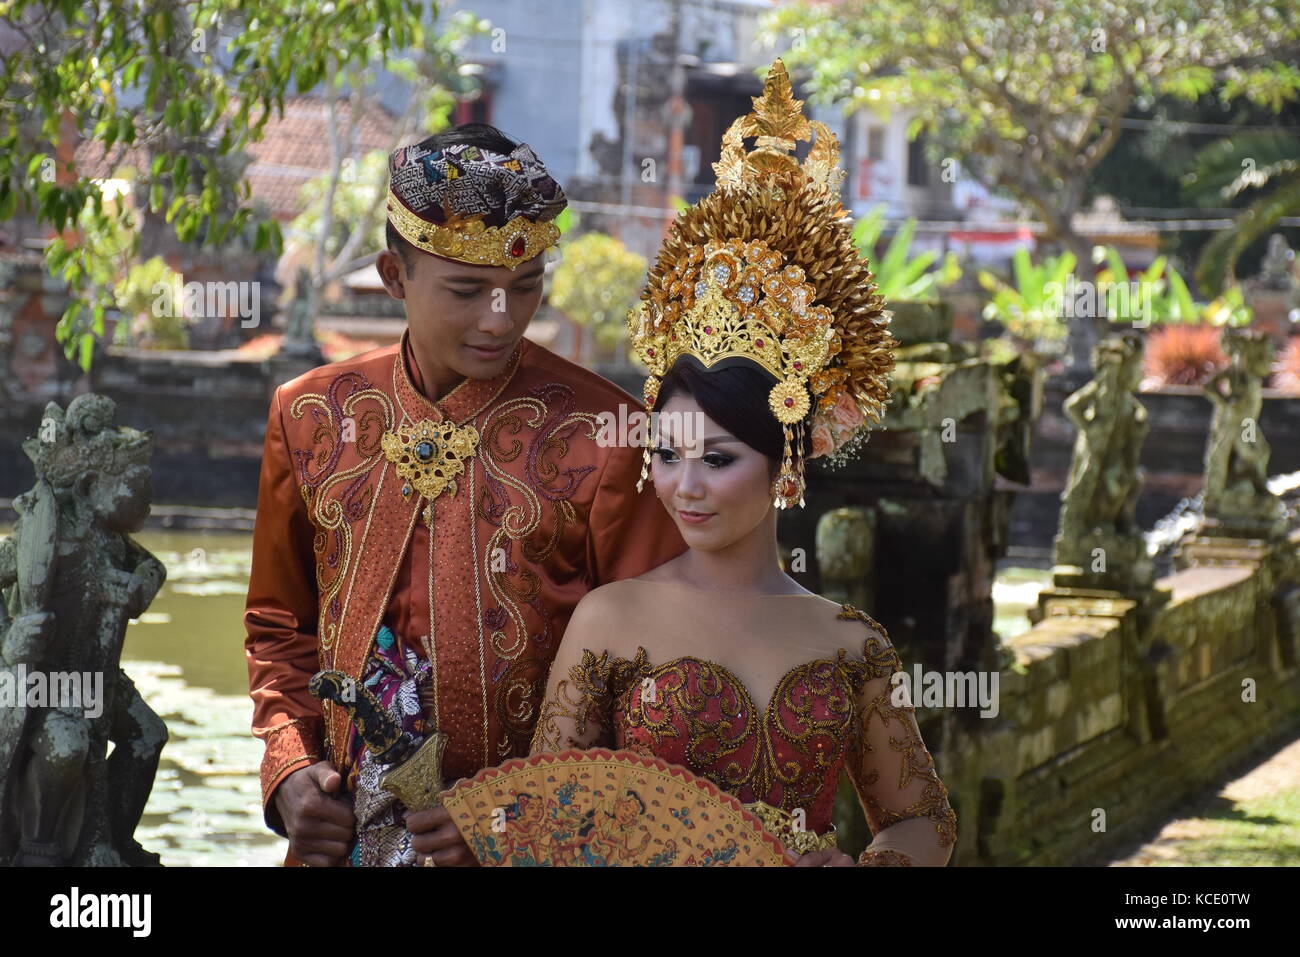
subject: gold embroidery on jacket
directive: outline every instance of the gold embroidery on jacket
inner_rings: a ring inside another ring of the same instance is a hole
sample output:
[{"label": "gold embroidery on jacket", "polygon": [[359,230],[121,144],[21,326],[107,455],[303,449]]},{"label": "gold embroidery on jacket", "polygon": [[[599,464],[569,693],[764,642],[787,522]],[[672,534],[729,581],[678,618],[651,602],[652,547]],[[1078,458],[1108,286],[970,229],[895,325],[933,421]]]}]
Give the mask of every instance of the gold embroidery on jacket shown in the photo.
[{"label": "gold embroidery on jacket", "polygon": [[[366,512],[372,512],[376,498],[366,477],[382,457],[378,438],[394,419],[391,400],[358,372],[347,372],[334,377],[324,393],[304,393],[293,400],[288,413],[297,421],[310,414],[315,421],[309,449],[295,449],[300,486],[313,525],[319,614],[318,627],[320,653],[330,652],[337,638],[337,625],[343,616],[338,597],[354,566],[353,526]],[[353,448],[358,460],[349,467],[339,468],[349,447]],[[337,392],[348,385],[354,389],[340,401]],[[364,408],[362,403],[374,403],[374,407]]]},{"label": "gold embroidery on jacket", "polygon": [[[484,545],[475,578],[481,573],[493,603],[485,613],[480,607],[480,622],[488,631],[488,644],[496,661],[491,702],[500,727],[490,762],[524,751],[531,740],[539,702],[544,694],[548,656],[526,655],[531,638],[541,651],[553,650],[551,616],[541,599],[543,579],[534,568],[549,563],[569,528],[580,520],[570,499],[595,466],[559,467],[575,434],[594,440],[598,425],[595,414],[574,412],[575,397],[572,388],[553,382],[497,405],[484,419],[478,458],[484,473],[482,489],[474,494],[475,516],[495,526]],[[521,478],[504,467],[522,460]],[[522,562],[513,557],[516,542]]]}]

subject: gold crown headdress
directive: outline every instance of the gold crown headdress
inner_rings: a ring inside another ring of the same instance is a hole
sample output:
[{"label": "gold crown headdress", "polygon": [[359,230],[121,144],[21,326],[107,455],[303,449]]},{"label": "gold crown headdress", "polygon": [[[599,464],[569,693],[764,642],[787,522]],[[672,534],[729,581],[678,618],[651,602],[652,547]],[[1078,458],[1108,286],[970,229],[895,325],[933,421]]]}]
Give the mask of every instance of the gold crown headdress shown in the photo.
[{"label": "gold crown headdress", "polygon": [[[654,406],[661,380],[679,358],[690,354],[707,370],[726,360],[743,359],[754,362],[778,379],[769,395],[769,409],[783,427],[785,443],[782,466],[772,488],[779,509],[803,503],[803,457],[792,455],[792,440],[802,450],[804,425],[812,425],[813,456],[841,465],[857,452],[888,405],[895,341],[887,330],[888,318],[865,259],[859,254],[837,191],[843,177],[836,138],[824,124],[805,119],[781,59],[775,60],[751,113],[734,121],[724,136],[715,191],[675,217],[640,301],[627,318],[634,354],[651,370],[643,391],[648,408]],[[816,134],[804,163],[792,156],[796,142]],[[651,449],[647,441],[638,492],[648,475]],[[746,152],[743,137],[757,137],[755,148]]]}]

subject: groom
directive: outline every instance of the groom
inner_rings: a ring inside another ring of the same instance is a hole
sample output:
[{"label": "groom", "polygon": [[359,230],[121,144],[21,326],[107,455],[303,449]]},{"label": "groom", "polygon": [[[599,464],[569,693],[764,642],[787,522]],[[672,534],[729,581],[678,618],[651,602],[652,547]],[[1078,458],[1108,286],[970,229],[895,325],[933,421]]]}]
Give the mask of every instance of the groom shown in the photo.
[{"label": "groom", "polygon": [[[356,825],[348,793],[357,786],[357,761],[347,712],[310,696],[307,682],[320,669],[337,669],[361,681],[380,643],[417,656],[429,678],[420,698],[420,727],[449,735],[443,768],[448,783],[527,752],[549,667],[571,613],[588,589],[641,574],[686,550],[674,525],[654,497],[635,495],[642,451],[634,445],[598,446],[598,414],[642,407],[621,389],[523,337],[541,299],[545,251],[559,239],[553,221],[568,201],[532,150],[484,124],[466,124],[395,151],[390,158],[387,243],[376,264],[387,292],[403,302],[408,324],[399,344],[311,371],[278,388],[271,404],[264,447],[245,626],[254,734],[267,743],[261,773],[265,822],[290,841],[288,863],[339,865],[355,841]],[[410,815],[411,846],[440,864],[468,862],[446,814]]]}]

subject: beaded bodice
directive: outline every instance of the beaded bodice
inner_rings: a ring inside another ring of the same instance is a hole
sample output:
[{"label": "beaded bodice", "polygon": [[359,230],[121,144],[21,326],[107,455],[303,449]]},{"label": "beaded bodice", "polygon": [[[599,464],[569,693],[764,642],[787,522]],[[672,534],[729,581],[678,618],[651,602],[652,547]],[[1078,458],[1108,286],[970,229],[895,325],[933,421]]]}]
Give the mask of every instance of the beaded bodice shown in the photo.
[{"label": "beaded bodice", "polygon": [[554,679],[534,736],[533,751],[602,746],[639,751],[691,769],[747,803],[759,801],[799,816],[807,830],[820,833],[829,829],[840,773],[847,770],[857,787],[873,833],[905,819],[931,817],[944,843],[955,840],[955,818],[929,753],[918,733],[911,705],[894,705],[890,678],[902,665],[882,626],[851,605],[843,605],[838,617],[859,619],[871,629],[858,657],[844,651],[796,665],[780,678],[767,701],[756,700],[752,690],[722,663],[688,655],[655,664],[642,646],[630,658],[586,650],[565,676]]}]

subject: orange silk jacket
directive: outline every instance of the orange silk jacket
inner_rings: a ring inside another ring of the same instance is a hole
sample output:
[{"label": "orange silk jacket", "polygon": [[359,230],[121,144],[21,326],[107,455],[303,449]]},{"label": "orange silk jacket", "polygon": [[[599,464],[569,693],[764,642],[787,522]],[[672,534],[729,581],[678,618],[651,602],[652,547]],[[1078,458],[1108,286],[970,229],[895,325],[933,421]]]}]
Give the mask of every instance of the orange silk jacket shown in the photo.
[{"label": "orange silk jacket", "polygon": [[[405,333],[401,343],[311,371],[279,387],[271,403],[265,440],[245,623],[254,734],[266,742],[260,781],[268,827],[285,833],[270,796],[286,775],[326,756],[347,778],[350,722],[344,709],[319,702],[308,693],[308,681],[319,669],[338,669],[359,679],[381,623],[421,650],[433,666],[433,699],[424,718],[450,737],[443,768],[448,783],[514,756],[527,755],[550,664],[574,607],[587,591],[603,583],[637,576],[685,551],[685,543],[650,488],[638,496],[641,448],[597,444],[598,412],[644,408],[620,388],[524,338],[504,373],[491,380],[466,380],[435,403],[426,399]],[[423,497],[408,488],[380,444],[385,432],[443,418],[478,429],[478,447],[451,489],[437,495],[428,520]]]}]

